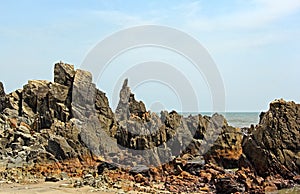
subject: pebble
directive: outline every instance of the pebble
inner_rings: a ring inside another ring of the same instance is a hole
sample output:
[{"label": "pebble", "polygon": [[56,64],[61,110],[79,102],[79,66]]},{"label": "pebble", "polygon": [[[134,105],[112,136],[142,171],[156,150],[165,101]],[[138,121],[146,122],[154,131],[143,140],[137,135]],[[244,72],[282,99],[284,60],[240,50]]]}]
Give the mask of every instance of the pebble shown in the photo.
[{"label": "pebble", "polygon": [[71,184],[69,184],[65,183],[67,184],[62,184],[58,187],[69,188],[73,188],[73,185]]}]

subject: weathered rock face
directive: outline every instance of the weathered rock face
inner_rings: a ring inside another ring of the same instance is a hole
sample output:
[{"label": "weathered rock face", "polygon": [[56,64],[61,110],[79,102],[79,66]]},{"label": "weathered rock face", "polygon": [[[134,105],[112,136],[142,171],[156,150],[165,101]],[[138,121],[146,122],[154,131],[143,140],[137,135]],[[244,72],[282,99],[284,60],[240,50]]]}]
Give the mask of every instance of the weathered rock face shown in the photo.
[{"label": "weathered rock face", "polygon": [[147,111],[146,110],[145,104],[141,101],[139,101],[139,102],[135,100],[134,94],[130,94],[129,101],[129,109],[130,113],[139,117],[142,118]]},{"label": "weathered rock face", "polygon": [[5,92],[4,87],[2,82],[0,82],[0,97],[1,97],[5,96]]},{"label": "weathered rock face", "polygon": [[189,144],[192,140],[193,137],[183,121],[183,117],[174,111],[170,113],[163,111],[160,117],[155,113],[148,112],[143,102],[137,102],[128,85],[128,80],[126,79],[120,92],[120,100],[116,112],[116,118],[119,125],[114,137],[117,139],[118,144],[128,149],[128,150],[132,155],[136,155],[143,153],[143,160],[142,164],[153,165],[159,165],[162,163],[170,161],[173,157],[179,155]]},{"label": "weathered rock face", "polygon": [[120,92],[120,98],[119,103],[116,110],[116,116],[117,120],[125,120],[129,119],[130,114],[129,109],[129,100],[131,92],[130,88],[128,86],[128,79],[126,79],[123,84],[122,88]]},{"label": "weathered rock face", "polygon": [[80,119],[78,120],[83,120],[87,118],[95,112],[94,103],[95,105],[95,100],[96,88],[95,84],[92,83],[92,74],[89,72],[81,70],[77,70],[74,79],[72,91],[72,105],[71,103],[72,108],[72,112],[75,118]]},{"label": "weathered rock face", "polygon": [[[188,153],[196,156],[200,156],[209,151],[205,156],[206,162],[211,162],[227,168],[234,168],[238,167],[238,162],[242,153],[242,134],[240,130],[229,126],[223,116],[216,114],[211,117],[198,115],[185,118],[174,111],[170,112],[162,111],[160,117],[154,113],[150,114],[145,108],[144,103],[136,101],[128,86],[128,80],[125,80],[123,87],[120,93],[120,101],[117,110],[116,115],[118,119],[119,127],[115,136],[119,145],[121,145],[132,150],[144,150],[144,154],[150,149],[159,149],[154,154],[158,160],[155,164],[160,164],[160,162],[167,162],[176,157],[182,153]],[[148,162],[153,161],[144,156]]]},{"label": "weathered rock face", "polygon": [[141,118],[145,117],[145,115],[147,112],[145,105],[142,101],[139,101],[139,102],[135,100],[135,95],[131,93],[131,91],[128,85],[128,79],[125,79],[121,90],[120,93],[120,98],[119,103],[116,110],[116,116],[118,120],[125,120],[129,119],[130,116],[136,116]]},{"label": "weathered rock face", "polygon": [[266,176],[275,174],[279,174],[286,178],[290,178],[300,173],[300,105],[293,102],[287,102],[283,100],[276,100],[271,102],[269,110],[265,113],[261,113],[261,118],[258,126],[254,130],[250,136],[244,139],[243,148],[245,154],[256,170],[259,175]]},{"label": "weathered rock face", "polygon": [[[92,81],[91,73],[81,70],[75,71],[72,65],[61,63],[56,63],[54,70],[54,82],[36,80],[30,81],[20,90],[5,95],[3,88],[0,88],[3,92],[1,96],[0,117],[0,151],[3,161],[10,163],[10,160],[17,161],[17,165],[22,165],[27,163],[38,163],[76,159],[83,161],[87,158],[91,158],[93,154],[99,154],[102,147],[102,143],[106,143],[106,140],[101,141],[101,137],[108,131],[108,137],[113,130],[114,122],[114,115],[109,106],[108,101],[104,93],[96,89]],[[19,157],[18,152],[26,152],[25,156],[16,160]],[[43,155],[45,160],[39,159],[39,155]]]},{"label": "weathered rock face", "polygon": [[239,166],[239,162],[240,158],[242,155],[242,142],[243,136],[239,128],[235,128],[227,125],[225,118],[224,120],[225,122],[222,128],[222,130],[214,144],[210,149],[208,153],[206,153],[204,157],[206,158],[207,163],[213,162],[214,163],[225,168],[238,168]]},{"label": "weathered rock face", "polygon": [[55,63],[54,72],[54,82],[59,84],[64,85],[70,88],[71,87],[72,87],[73,82],[75,74],[74,66],[69,64],[66,64],[61,62],[56,64]]},{"label": "weathered rock face", "polygon": [[44,81],[29,81],[27,85],[25,85],[22,94],[22,100],[21,102],[22,106],[18,108],[21,109],[21,114],[28,117],[28,118],[32,118],[37,117],[38,127],[40,129],[46,128],[50,128],[53,122],[53,119],[56,118],[61,121],[65,122],[69,120],[70,116],[70,112],[68,106],[67,108],[66,103],[68,96],[69,88],[65,86],[55,83]]},{"label": "weathered rock face", "polygon": [[193,156],[204,156],[206,163],[213,163],[219,166],[226,168],[237,168],[240,158],[242,154],[242,140],[243,136],[239,129],[234,127],[228,126],[227,122],[223,116],[215,113],[212,117],[197,115],[199,116],[190,116],[186,119],[187,125],[189,129],[193,135],[193,140],[184,153],[185,154],[187,153]]}]

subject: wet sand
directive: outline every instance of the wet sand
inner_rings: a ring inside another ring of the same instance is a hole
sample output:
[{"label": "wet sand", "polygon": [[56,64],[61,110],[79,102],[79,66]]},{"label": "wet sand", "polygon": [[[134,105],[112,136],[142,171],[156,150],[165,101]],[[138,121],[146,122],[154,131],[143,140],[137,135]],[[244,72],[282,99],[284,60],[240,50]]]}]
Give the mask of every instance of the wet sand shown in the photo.
[{"label": "wet sand", "polygon": [[97,190],[91,187],[86,186],[81,188],[68,188],[68,182],[66,181],[60,181],[55,183],[51,182],[45,182],[33,184],[14,184],[16,183],[10,184],[0,184],[0,194],[61,194],[59,193],[65,194],[69,194],[73,193],[78,194],[95,193],[104,194],[111,193],[115,193],[113,192],[105,192]]}]

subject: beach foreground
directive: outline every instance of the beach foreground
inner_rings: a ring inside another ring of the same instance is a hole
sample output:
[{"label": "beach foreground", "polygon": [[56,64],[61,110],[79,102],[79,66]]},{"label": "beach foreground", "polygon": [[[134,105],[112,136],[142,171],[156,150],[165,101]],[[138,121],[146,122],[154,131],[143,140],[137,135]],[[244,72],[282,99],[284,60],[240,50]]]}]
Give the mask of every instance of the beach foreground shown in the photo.
[{"label": "beach foreground", "polygon": [[78,194],[99,193],[99,194],[116,193],[112,191],[110,192],[107,191],[105,192],[87,186],[79,188],[68,188],[69,182],[67,181],[60,181],[55,183],[51,182],[43,182],[32,184],[19,184],[15,183],[7,184],[0,184],[0,194],[8,194],[6,193],[15,194],[59,194],[57,193],[63,194],[67,194],[71,193]]}]

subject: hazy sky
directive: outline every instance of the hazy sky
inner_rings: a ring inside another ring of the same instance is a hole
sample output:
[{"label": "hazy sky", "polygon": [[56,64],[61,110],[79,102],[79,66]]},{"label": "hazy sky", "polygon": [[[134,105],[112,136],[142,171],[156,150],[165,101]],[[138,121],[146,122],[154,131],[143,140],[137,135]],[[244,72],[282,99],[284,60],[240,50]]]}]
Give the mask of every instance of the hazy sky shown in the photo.
[{"label": "hazy sky", "polygon": [[[221,1],[217,0],[185,1],[145,1],[134,1],[68,0],[36,0],[6,1],[2,0],[0,6],[0,52],[1,66],[0,81],[4,82],[7,93],[20,88],[30,79],[38,79],[53,80],[53,64],[61,60],[73,64],[78,68],[90,50],[99,42],[106,37],[119,30],[138,25],[151,24],[166,25],[185,32],[197,39],[208,51],[216,63],[224,83],[226,95],[226,111],[259,111],[268,109],[268,103],[276,98],[283,98],[300,102],[300,65],[300,0],[235,0]],[[125,69],[132,67],[129,63],[133,64],[154,58],[156,60],[169,60],[161,58],[168,55],[168,51],[144,48],[126,53],[118,59],[112,62],[111,68],[99,80],[95,80],[98,87],[106,92],[111,102],[114,86],[109,79],[114,78],[118,80],[118,65],[125,63]],[[150,83],[134,89],[138,99],[144,99],[148,107],[164,107],[168,109],[177,108],[176,98],[169,89],[156,83]],[[203,79],[194,75],[186,68],[187,77],[192,80],[200,80],[199,85],[203,84],[203,92],[197,92],[197,96],[204,96],[201,100],[201,111],[209,111],[211,107],[211,97]],[[169,63],[180,66],[181,60],[175,56]]]}]

